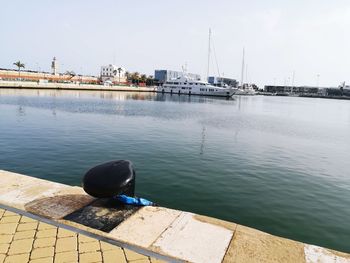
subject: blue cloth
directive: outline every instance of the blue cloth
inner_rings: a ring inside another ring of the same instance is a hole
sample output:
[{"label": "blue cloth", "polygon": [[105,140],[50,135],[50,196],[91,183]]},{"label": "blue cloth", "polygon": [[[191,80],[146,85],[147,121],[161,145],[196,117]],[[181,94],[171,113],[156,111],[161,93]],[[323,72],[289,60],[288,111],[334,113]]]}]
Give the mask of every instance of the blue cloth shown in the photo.
[{"label": "blue cloth", "polygon": [[143,198],[133,197],[132,197],[125,195],[119,195],[115,197],[116,199],[124,204],[132,205],[143,206],[153,206],[154,204],[154,203],[150,201]]}]

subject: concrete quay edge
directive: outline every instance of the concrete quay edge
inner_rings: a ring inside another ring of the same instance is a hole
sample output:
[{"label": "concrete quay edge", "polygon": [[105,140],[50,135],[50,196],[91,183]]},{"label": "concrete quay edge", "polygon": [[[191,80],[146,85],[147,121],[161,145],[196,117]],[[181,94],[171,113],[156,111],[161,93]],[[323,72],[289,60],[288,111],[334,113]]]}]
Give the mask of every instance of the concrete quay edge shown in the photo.
[{"label": "concrete quay edge", "polygon": [[279,237],[257,230],[230,222],[182,211],[159,207],[143,207],[130,216],[109,232],[102,231],[62,218],[67,215],[84,207],[95,199],[87,195],[81,187],[66,185],[11,172],[0,170],[0,204],[4,207],[23,213],[28,216],[40,218],[46,222],[59,225],[64,228],[79,230],[83,233],[137,252],[149,256],[172,262],[208,262],[213,263],[222,262],[294,262],[311,263],[315,262],[350,263],[350,254],[340,252]]},{"label": "concrete quay edge", "polygon": [[140,92],[156,92],[156,87],[143,87],[121,86],[109,86],[90,84],[80,84],[58,83],[40,83],[36,82],[18,81],[0,81],[0,88],[28,89],[43,89],[66,90],[79,90],[102,91],[117,91]]}]

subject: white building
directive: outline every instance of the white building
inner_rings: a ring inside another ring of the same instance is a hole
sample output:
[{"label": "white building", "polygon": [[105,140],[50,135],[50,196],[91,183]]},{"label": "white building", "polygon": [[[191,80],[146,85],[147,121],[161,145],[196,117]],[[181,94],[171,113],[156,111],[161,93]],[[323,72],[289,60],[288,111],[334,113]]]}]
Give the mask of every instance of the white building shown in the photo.
[{"label": "white building", "polygon": [[107,66],[101,66],[101,78],[102,82],[110,81],[114,83],[120,83],[125,82],[127,81],[125,73],[127,73],[126,72],[125,68],[121,67],[116,67],[118,66],[110,64]]}]

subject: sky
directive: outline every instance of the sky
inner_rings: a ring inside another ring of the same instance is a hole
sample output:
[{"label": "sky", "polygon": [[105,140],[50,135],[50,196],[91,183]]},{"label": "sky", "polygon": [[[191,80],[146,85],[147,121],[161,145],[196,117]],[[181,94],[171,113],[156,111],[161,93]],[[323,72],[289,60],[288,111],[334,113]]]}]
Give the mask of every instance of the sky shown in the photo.
[{"label": "sky", "polygon": [[50,71],[51,59],[55,56],[59,63],[61,72],[72,70],[78,73],[98,75],[102,65],[114,64],[124,67],[128,70],[154,75],[154,69],[182,70],[182,66],[186,66],[188,72],[198,73],[205,78],[207,74],[208,40],[208,29],[212,30],[212,44],[210,60],[210,75],[220,75],[241,80],[242,52],[244,47],[247,67],[245,79],[260,86],[271,84],[282,85],[286,84],[303,85],[338,86],[343,80],[350,84],[350,0],[344,0],[178,0],[123,0],[62,0],[58,1],[48,0],[21,1],[17,0],[0,0],[0,68],[14,68],[13,62],[19,60],[25,63],[27,69]]}]

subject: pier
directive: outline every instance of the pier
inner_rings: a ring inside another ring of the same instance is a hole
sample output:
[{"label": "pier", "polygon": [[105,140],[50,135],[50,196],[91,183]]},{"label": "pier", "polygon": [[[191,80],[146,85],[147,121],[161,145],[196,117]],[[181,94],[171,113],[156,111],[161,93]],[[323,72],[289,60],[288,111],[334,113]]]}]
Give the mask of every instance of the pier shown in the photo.
[{"label": "pier", "polygon": [[350,255],[332,250],[279,237],[237,224],[188,212],[159,207],[138,207],[134,209],[120,209],[108,206],[105,200],[93,198],[85,193],[81,187],[66,185],[11,172],[0,170],[0,179],[2,183],[0,194],[0,262],[108,262],[146,262],[150,263],[169,262],[208,262],[212,263],[227,262],[297,262],[307,263],[318,262],[350,263]]}]

